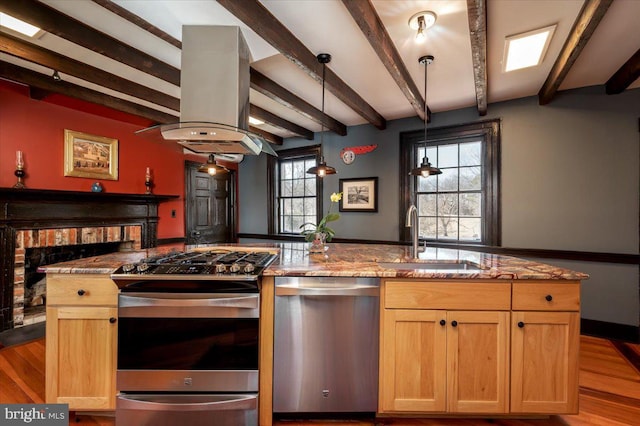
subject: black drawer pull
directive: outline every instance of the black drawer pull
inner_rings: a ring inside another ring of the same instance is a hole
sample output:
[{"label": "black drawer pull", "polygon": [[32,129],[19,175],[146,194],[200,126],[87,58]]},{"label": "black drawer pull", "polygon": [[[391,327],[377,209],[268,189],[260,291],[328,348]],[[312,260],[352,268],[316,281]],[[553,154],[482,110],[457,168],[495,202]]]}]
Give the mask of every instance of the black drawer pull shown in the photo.
[{"label": "black drawer pull", "polygon": [[553,299],[552,295],[546,295],[545,297],[546,301],[550,302],[550,301],[554,300]]},{"label": "black drawer pull", "polygon": [[109,320],[110,323],[113,324],[118,320],[114,317],[110,317]]},{"label": "black drawer pull", "polygon": [[443,319],[441,319],[439,323],[441,326],[442,326],[446,325],[446,321]]},{"label": "black drawer pull", "polygon": [[517,323],[518,327],[520,328],[524,328],[525,325],[524,322],[521,321]]},{"label": "black drawer pull", "polygon": [[82,296],[86,293],[85,290],[81,289],[80,288],[77,292],[78,295],[81,296]]},{"label": "black drawer pull", "polygon": [[453,327],[457,327],[458,324],[457,321],[456,322],[455,320],[451,322],[451,324]]}]

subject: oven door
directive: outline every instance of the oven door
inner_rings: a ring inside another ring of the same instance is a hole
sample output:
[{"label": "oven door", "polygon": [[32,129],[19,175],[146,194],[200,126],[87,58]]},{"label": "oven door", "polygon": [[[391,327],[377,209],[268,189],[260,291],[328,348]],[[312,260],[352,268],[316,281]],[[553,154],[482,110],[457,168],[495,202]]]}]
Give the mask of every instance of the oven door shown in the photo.
[{"label": "oven door", "polygon": [[259,312],[259,294],[233,293],[146,293],[120,293],[119,299],[117,388],[121,391],[206,392],[258,392]]},{"label": "oven door", "polygon": [[257,425],[257,394],[251,394],[137,394],[133,395],[121,394],[117,397],[116,422],[118,426],[138,426],[142,425],[165,426],[183,425],[187,426],[252,426]]}]

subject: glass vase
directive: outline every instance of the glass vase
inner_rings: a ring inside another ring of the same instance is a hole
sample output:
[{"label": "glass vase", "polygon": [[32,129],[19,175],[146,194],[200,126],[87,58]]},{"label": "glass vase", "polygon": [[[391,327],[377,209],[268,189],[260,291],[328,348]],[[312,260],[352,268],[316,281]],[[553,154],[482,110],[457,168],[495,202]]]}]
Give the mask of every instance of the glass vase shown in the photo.
[{"label": "glass vase", "polygon": [[309,253],[324,253],[327,234],[323,232],[318,232],[314,234],[314,238],[311,243],[309,247]]}]

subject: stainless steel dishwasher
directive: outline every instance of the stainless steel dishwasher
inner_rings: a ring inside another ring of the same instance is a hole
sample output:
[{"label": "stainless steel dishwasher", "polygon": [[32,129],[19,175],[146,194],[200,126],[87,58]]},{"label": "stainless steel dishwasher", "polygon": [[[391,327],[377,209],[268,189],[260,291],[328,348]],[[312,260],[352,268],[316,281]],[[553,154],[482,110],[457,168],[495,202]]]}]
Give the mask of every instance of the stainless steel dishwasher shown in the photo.
[{"label": "stainless steel dishwasher", "polygon": [[375,412],[377,408],[378,373],[379,309],[379,280],[374,278],[275,277],[274,377],[273,413],[362,413]]}]

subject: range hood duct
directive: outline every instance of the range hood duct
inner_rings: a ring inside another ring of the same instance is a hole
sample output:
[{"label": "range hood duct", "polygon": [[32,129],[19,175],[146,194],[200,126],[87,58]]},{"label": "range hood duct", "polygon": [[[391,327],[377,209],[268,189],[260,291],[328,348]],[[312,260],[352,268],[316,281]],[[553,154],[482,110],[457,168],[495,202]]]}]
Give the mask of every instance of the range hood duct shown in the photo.
[{"label": "range hood duct", "polygon": [[257,155],[263,152],[276,156],[269,143],[259,135],[248,130],[250,75],[250,51],[238,26],[183,26],[182,33],[180,122],[154,126],[135,132],[138,134],[162,141],[179,144],[191,152],[202,154],[238,154]]}]

